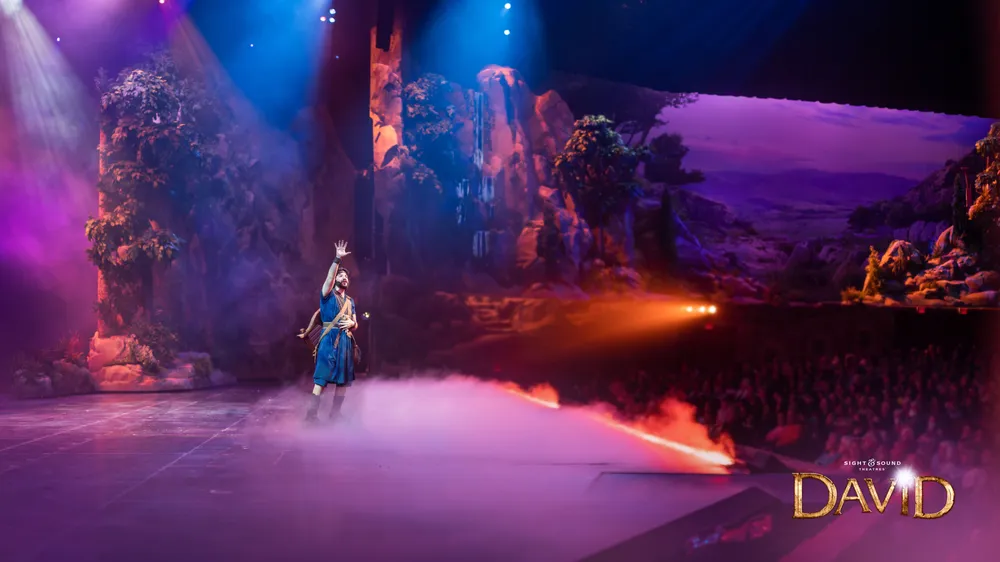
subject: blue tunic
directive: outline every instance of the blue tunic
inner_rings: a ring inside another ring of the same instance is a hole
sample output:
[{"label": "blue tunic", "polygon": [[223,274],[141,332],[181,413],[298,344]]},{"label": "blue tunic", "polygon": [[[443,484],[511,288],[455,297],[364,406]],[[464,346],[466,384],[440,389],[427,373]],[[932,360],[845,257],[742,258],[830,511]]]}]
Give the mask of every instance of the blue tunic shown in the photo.
[{"label": "blue tunic", "polygon": [[[318,346],[314,376],[314,384],[324,387],[330,384],[350,386],[355,379],[353,355],[353,341],[348,335],[346,331],[332,328],[326,336],[322,338]],[[322,322],[333,322],[342,308],[342,301],[338,301],[335,291],[331,291],[330,295],[320,298],[320,317]],[[346,296],[350,301],[350,311],[352,315],[356,314],[355,304],[352,298]],[[337,342],[335,350],[334,342]]]}]

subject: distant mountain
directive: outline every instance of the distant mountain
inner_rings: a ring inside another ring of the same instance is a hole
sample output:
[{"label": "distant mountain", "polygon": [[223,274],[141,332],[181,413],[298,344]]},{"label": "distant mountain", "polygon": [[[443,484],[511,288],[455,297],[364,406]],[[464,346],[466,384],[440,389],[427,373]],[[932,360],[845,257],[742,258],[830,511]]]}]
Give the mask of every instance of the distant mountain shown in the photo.
[{"label": "distant mountain", "polygon": [[837,173],[808,169],[770,173],[757,173],[730,171],[707,172],[704,183],[683,186],[688,190],[726,205],[740,218],[751,223],[760,234],[788,239],[801,239],[838,235],[846,229],[848,216],[857,207],[904,195],[918,183],[911,179],[879,173]]},{"label": "distant mountain", "polygon": [[905,228],[918,221],[930,222],[951,221],[954,184],[957,178],[968,178],[969,183],[974,183],[977,175],[985,169],[985,161],[974,150],[957,160],[950,160],[941,168],[933,172],[907,192],[893,197],[885,197],[883,201],[867,205],[853,217],[853,227],[858,230],[872,229],[887,225],[894,229]]}]

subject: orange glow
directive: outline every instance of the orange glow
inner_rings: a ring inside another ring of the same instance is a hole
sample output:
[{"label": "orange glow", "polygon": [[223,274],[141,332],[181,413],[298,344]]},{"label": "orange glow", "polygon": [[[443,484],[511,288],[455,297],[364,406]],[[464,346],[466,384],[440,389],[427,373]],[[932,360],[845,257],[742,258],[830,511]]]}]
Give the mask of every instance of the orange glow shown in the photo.
[{"label": "orange glow", "polygon": [[549,385],[538,385],[526,391],[522,390],[517,384],[511,383],[506,383],[502,386],[505,390],[526,400],[545,407],[553,409],[559,409],[560,405],[558,402],[558,395],[554,388]]},{"label": "orange glow", "polygon": [[688,314],[692,314],[696,313],[700,315],[713,315],[718,312],[718,308],[714,305],[702,305],[698,306],[688,305],[684,309]]},{"label": "orange glow", "polygon": [[[612,428],[651,443],[698,459],[712,465],[725,467],[734,465],[734,459],[725,452],[688,445],[662,437],[650,431],[653,427],[661,424],[652,419],[634,424],[625,424],[612,419],[609,415],[593,412],[589,412],[590,417]],[[502,386],[506,391],[530,402],[552,409],[559,409],[558,395],[554,388],[549,385],[539,385],[531,388],[526,391],[513,383],[507,383]],[[679,404],[665,402],[663,407]],[[698,426],[704,433],[704,426]],[[647,431],[638,426],[647,427]],[[690,409],[690,405],[683,405]]]}]

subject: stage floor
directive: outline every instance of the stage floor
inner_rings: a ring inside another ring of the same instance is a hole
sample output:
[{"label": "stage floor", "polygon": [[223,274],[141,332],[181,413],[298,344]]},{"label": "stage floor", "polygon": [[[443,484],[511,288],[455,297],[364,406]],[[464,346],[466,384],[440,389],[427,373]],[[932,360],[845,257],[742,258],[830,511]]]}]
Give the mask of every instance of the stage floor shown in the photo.
[{"label": "stage floor", "polygon": [[[567,439],[577,421],[545,422],[560,413],[513,401],[502,416],[528,416],[528,427],[504,418],[480,424],[476,411],[488,409],[482,401],[456,411],[431,403],[435,417],[422,410],[419,421],[406,419],[411,411],[399,404],[405,398],[428,401],[435,395],[404,388],[367,393],[363,382],[348,397],[350,423],[302,428],[303,390],[242,387],[177,394],[91,395],[52,400],[0,402],[0,541],[0,560],[7,562],[75,561],[133,562],[217,560],[374,561],[577,561],[750,487],[749,478],[678,475],[652,485],[610,473],[663,469],[663,457],[651,461],[646,448],[631,454],[637,440],[629,435],[609,436],[593,428],[583,429],[595,439],[565,450],[551,444]],[[676,458],[676,467],[690,466],[690,459]]]}]

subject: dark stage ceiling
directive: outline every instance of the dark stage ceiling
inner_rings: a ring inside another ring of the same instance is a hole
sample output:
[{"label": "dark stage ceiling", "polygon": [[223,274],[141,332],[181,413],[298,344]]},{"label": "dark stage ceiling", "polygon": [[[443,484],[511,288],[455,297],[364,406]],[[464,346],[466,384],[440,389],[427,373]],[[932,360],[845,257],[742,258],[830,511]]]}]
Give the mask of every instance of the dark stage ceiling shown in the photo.
[{"label": "dark stage ceiling", "polygon": [[[991,35],[1000,30],[1000,0],[953,0],[949,2],[916,0],[524,0],[532,2],[541,15],[544,47],[549,69],[578,73],[670,91],[783,98],[983,116],[1000,116],[1000,91],[987,63],[1000,59],[1000,50]],[[413,13],[434,3],[437,7],[448,0],[394,0]]]},{"label": "dark stage ceiling", "polygon": [[[669,91],[797,99],[993,117],[1000,117],[1000,74],[992,69],[1000,54],[1000,0],[605,0],[511,0],[513,10],[530,9],[539,15],[537,40],[521,48],[546,55],[536,73],[550,70],[572,72]],[[253,40],[264,41],[298,16],[298,2],[282,3],[258,0],[245,10],[223,0],[191,0],[188,10],[221,60]],[[141,23],[158,15],[158,3],[131,3],[116,23],[116,33],[107,37],[89,36],[87,41],[107,48],[74,50],[71,59],[88,81],[100,66],[119,69],[136,49],[117,47],[145,37],[149,26]],[[409,20],[410,33],[419,34],[439,11],[468,4],[500,7],[505,0],[328,0],[341,7],[353,3],[366,8],[374,25],[376,4],[395,5],[400,16]],[[67,33],[63,0],[25,0],[40,9],[36,12],[52,33]],[[465,24],[475,33],[488,23],[478,16]],[[448,49],[449,37],[433,37],[438,49]],[[484,49],[480,65],[498,62]],[[104,60],[111,51],[122,61]]]}]

